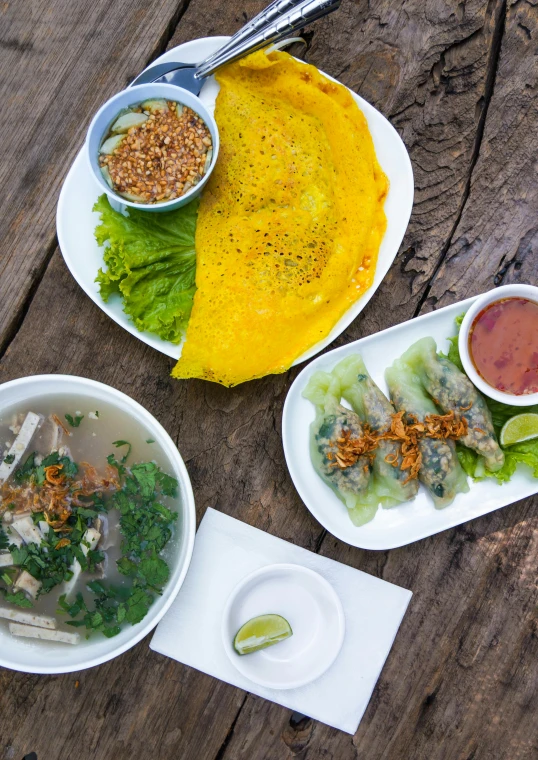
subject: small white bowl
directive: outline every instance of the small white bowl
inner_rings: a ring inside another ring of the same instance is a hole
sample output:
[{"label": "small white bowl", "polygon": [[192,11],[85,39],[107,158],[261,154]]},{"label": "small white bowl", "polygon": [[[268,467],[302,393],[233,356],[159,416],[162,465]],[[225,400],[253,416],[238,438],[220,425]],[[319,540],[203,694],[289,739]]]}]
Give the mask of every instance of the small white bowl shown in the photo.
[{"label": "small white bowl", "polygon": [[[185,205],[200,194],[214,168],[219,153],[219,137],[218,128],[214,117],[198,97],[186,90],[171,84],[161,83],[149,83],[128,88],[112,97],[97,111],[88,129],[85,148],[88,161],[93,175],[101,190],[117,203],[143,210],[153,212],[169,211]],[[147,100],[161,98],[180,103],[190,108],[201,117],[207,126],[211,135],[213,152],[211,164],[199,183],[191,188],[182,196],[165,202],[146,204],[129,201],[109,187],[102,174],[98,159],[102,142],[111,125],[122,110]]]},{"label": "small white bowl", "polygon": [[538,304],[538,287],[524,284],[513,284],[499,287],[485,293],[476,299],[465,315],[460,329],[458,343],[461,360],[466,373],[475,386],[486,396],[502,403],[522,407],[538,404],[538,393],[515,395],[498,390],[487,383],[478,373],[471,358],[469,347],[469,334],[474,321],[478,314],[489,305],[500,300],[516,297],[528,299]]},{"label": "small white bowl", "polygon": [[[222,639],[224,647],[232,663],[245,677],[262,686],[274,689],[291,689],[300,687],[318,678],[332,665],[339,653],[344,639],[345,629],[345,618],[341,602],[330,583],[317,573],[305,567],[292,564],[278,564],[264,567],[250,574],[238,584],[228,599],[223,615],[222,628]],[[271,647],[246,655],[238,655],[233,648],[233,641],[238,631],[246,621],[263,614],[280,614],[290,623],[293,633],[291,637]]]},{"label": "small white bowl", "polygon": [[160,445],[172,466],[179,485],[178,491],[179,511],[178,527],[179,535],[169,580],[160,596],[156,598],[145,618],[139,624],[125,627],[118,636],[109,639],[97,634],[75,646],[61,645],[51,645],[33,640],[13,637],[8,633],[7,626],[0,625],[0,666],[23,672],[43,674],[56,674],[73,672],[99,665],[118,656],[135,645],[155,627],[167,611],[178,593],[186,575],[190,563],[194,542],[196,521],[194,499],[189,477],[182,459],[172,439],[156,419],[137,402],[114,388],[90,379],[66,375],[39,375],[13,380],[0,385],[0,410],[20,403],[31,404],[32,400],[48,396],[66,394],[87,397],[92,409],[95,402],[105,401],[132,417],[144,426],[150,436]]}]

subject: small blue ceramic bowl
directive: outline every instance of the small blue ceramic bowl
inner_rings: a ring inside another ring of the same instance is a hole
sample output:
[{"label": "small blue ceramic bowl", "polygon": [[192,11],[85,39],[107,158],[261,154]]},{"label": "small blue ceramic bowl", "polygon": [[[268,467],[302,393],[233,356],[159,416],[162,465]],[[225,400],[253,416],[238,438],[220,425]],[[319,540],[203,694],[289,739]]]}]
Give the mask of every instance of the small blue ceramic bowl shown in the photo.
[{"label": "small blue ceramic bowl", "polygon": [[[117,203],[151,212],[162,212],[178,208],[188,203],[194,198],[200,195],[215,165],[219,150],[219,134],[215,119],[198,97],[186,90],[171,84],[149,83],[128,88],[112,97],[97,111],[90,125],[86,140],[86,152],[92,173],[101,190]],[[207,171],[199,182],[180,197],[159,203],[147,204],[129,201],[111,189],[102,175],[98,160],[100,148],[104,138],[110,127],[122,110],[150,99],[161,98],[180,103],[190,108],[201,117],[206,124],[211,134],[213,153],[211,163]]]}]

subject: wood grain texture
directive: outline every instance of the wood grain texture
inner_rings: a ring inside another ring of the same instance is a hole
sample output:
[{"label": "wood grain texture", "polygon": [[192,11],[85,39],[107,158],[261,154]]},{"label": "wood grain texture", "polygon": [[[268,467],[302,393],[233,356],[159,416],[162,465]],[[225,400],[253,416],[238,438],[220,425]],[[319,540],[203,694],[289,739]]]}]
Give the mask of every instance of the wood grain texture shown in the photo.
[{"label": "wood grain texture", "polygon": [[0,292],[0,351],[13,336],[55,247],[55,210],[61,183],[83,141],[92,114],[109,97],[126,86],[156,53],[161,53],[170,36],[170,28],[180,16],[185,0],[149,0],[134,7],[130,0],[54,0],[27,0],[23,2],[5,2],[0,5],[0,93],[4,107],[0,111],[0,180],[3,190],[0,199],[0,236],[2,240]]},{"label": "wood grain texture", "polygon": [[509,2],[494,91],[479,156],[473,174],[469,197],[444,262],[429,294],[427,308],[436,308],[454,300],[454,292],[460,297],[487,290],[495,286],[516,282],[536,283],[538,279],[538,185],[537,181],[538,131],[538,6],[533,2]]},{"label": "wood grain texture", "polygon": [[[27,311],[0,364],[0,382],[29,373],[62,372],[85,375],[113,385],[143,403],[170,432],[185,459],[194,488],[199,520],[209,505],[278,536],[413,590],[414,597],[358,733],[351,737],[221,683],[149,651],[147,639],[115,661],[78,675],[39,677],[0,671],[0,760],[16,760],[34,750],[39,760],[148,758],[192,760],[354,760],[530,760],[538,753],[537,696],[536,564],[538,532],[535,504],[528,500],[413,545],[389,552],[365,552],[345,545],[325,533],[302,504],[287,473],[280,436],[282,405],[298,369],[229,390],[199,381],[177,382],[169,378],[172,361],[147,347],[109,320],[79,289],[53,246],[50,264],[34,275],[35,293],[28,291]],[[506,8],[501,0],[461,2],[408,0],[402,4],[344,0],[340,12],[309,29],[306,58],[360,92],[392,120],[410,149],[417,187],[415,208],[402,250],[379,293],[338,342],[342,343],[396,323],[432,306],[468,296],[495,274],[503,253],[508,262],[536,223],[536,198],[531,172],[536,163],[536,55],[536,8],[522,0]],[[265,2],[219,3],[215,0],[190,0],[169,45],[199,36],[231,33]],[[36,254],[32,229],[40,209],[21,207],[17,263]],[[115,71],[134,73],[133,51],[126,45],[116,50]],[[82,5],[71,11],[89,36],[100,24]],[[475,245],[461,264],[454,255],[460,240],[488,240],[488,246]],[[16,38],[24,45],[32,35],[32,19],[19,14]],[[42,154],[52,183],[60,183],[57,154]],[[519,277],[536,282],[531,253],[524,255]],[[59,31],[53,27],[46,51],[51,61],[57,53]],[[493,242],[495,218],[502,219],[510,234]],[[79,113],[90,114],[100,97],[88,93]],[[68,80],[63,97],[78,97],[79,81]],[[88,73],[94,80],[112,74],[97,67]],[[53,0],[49,10],[57,20],[62,0]],[[121,23],[135,24],[132,3]],[[0,331],[6,329],[8,310],[0,315]],[[96,53],[106,43],[94,33]],[[165,12],[158,20],[169,30]],[[493,203],[497,214],[486,214]]]}]

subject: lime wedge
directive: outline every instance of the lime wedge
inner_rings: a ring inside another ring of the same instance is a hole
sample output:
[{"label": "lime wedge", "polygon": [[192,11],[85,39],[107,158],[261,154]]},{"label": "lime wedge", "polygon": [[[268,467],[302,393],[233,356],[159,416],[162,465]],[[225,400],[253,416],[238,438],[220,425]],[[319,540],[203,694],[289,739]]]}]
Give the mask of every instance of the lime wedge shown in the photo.
[{"label": "lime wedge", "polygon": [[293,635],[291,627],[287,620],[281,616],[276,614],[266,614],[251,619],[242,626],[236,635],[233,644],[235,650],[239,655],[243,655],[251,653],[273,645]]},{"label": "lime wedge", "polygon": [[500,438],[500,442],[502,446],[508,446],[538,437],[538,414],[534,413],[522,413],[511,418],[506,422],[501,431]]}]

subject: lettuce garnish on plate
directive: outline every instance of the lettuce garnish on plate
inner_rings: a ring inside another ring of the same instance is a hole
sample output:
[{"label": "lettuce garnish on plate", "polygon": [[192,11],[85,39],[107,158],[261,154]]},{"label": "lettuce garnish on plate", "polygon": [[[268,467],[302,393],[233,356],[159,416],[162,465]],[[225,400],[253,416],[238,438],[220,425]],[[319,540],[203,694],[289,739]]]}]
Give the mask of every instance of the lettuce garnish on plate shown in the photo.
[{"label": "lettuce garnish on plate", "polygon": [[97,278],[102,298],[106,302],[113,293],[120,294],[123,299],[123,309],[140,331],[149,331],[172,343],[179,343],[184,333],[190,316],[195,289],[196,256],[195,251],[195,235],[198,205],[196,200],[178,209],[167,212],[152,213],[130,208],[127,216],[113,210],[105,193],[94,204],[93,211],[100,213],[100,223],[94,231],[98,245],[106,246],[103,255],[106,270],[100,268]]},{"label": "lettuce garnish on plate", "polygon": [[[485,468],[482,458],[475,452],[459,443],[456,444],[458,457],[461,465],[465,472],[475,480],[481,480],[487,477],[492,477],[497,479],[499,483],[508,482],[514,474],[519,463],[524,464],[531,468],[533,477],[538,478],[538,438],[506,447],[502,447],[505,457],[505,462],[502,468],[496,472],[492,472]],[[512,417],[521,413],[523,408],[516,406],[503,404],[488,397],[483,396],[491,413],[494,428],[498,439],[503,425]],[[450,346],[446,357],[458,367],[462,372],[464,371],[459,352],[457,334],[449,338]],[[527,407],[523,411],[538,413],[538,405]],[[464,315],[464,313],[455,319],[459,331]]]}]

